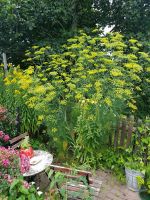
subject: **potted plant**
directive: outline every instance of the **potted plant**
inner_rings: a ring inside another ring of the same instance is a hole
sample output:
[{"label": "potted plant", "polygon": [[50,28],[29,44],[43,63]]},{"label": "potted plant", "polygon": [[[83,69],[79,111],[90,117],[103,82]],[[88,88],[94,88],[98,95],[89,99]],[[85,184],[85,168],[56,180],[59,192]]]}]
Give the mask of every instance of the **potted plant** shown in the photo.
[{"label": "potted plant", "polygon": [[131,190],[137,192],[139,192],[141,189],[142,184],[142,182],[141,184],[142,180],[144,185],[144,178],[145,176],[144,163],[141,161],[142,162],[134,161],[133,160],[125,164],[125,169],[126,177],[127,187]]},{"label": "potted plant", "polygon": [[24,154],[28,157],[30,158],[33,157],[34,151],[33,153],[33,148],[31,146],[29,142],[29,136],[26,136],[23,141],[22,140],[21,147],[20,154]]}]

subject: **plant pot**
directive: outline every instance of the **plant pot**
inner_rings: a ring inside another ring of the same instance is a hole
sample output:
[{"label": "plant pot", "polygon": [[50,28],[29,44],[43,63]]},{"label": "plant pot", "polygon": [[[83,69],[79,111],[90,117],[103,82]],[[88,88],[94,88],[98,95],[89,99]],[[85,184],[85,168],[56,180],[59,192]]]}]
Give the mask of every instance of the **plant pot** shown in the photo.
[{"label": "plant pot", "polygon": [[141,189],[138,184],[137,177],[141,176],[139,177],[144,178],[144,176],[145,176],[142,172],[127,168],[125,168],[126,178],[127,187],[131,190],[137,192],[139,192]]},{"label": "plant pot", "polygon": [[30,158],[33,157],[34,153],[34,152],[32,147],[27,148],[29,149],[25,149],[21,148],[20,153],[21,154],[23,154]]}]

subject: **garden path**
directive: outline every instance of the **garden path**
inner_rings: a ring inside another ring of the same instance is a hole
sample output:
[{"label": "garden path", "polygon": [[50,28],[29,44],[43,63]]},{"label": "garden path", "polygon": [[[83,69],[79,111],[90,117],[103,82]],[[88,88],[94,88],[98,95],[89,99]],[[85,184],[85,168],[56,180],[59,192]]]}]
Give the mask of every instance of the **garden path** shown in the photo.
[{"label": "garden path", "polygon": [[102,182],[102,186],[100,194],[100,196],[99,200],[140,200],[138,193],[130,191],[126,186],[121,184],[109,173],[107,173],[103,171],[97,171],[95,176],[101,180]]}]

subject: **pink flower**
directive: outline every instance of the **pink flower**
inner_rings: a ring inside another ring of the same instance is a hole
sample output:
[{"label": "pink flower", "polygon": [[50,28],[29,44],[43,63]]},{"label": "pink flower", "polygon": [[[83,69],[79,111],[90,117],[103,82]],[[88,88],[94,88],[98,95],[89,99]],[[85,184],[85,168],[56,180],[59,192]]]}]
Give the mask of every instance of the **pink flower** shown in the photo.
[{"label": "pink flower", "polygon": [[10,163],[8,159],[4,159],[6,160],[2,160],[2,163],[4,167],[8,167],[8,166]]},{"label": "pink flower", "polygon": [[4,133],[2,132],[4,131],[0,131],[0,138],[3,138]]},{"label": "pink flower", "polygon": [[26,189],[29,189],[30,187],[29,183],[25,181],[24,180],[23,185]]},{"label": "pink flower", "polygon": [[7,149],[5,147],[1,146],[0,147],[0,151],[5,151]]},{"label": "pink flower", "polygon": [[3,139],[5,142],[9,141],[10,138],[8,134],[6,135],[4,135]]}]

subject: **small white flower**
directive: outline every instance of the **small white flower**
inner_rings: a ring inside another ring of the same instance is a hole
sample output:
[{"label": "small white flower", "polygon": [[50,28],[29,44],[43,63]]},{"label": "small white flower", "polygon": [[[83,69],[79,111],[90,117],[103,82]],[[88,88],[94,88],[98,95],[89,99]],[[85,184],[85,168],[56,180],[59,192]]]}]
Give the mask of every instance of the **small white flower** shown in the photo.
[{"label": "small white flower", "polygon": [[35,183],[36,182],[31,182],[31,185],[34,185]]},{"label": "small white flower", "polygon": [[37,190],[39,190],[39,187],[37,187]]},{"label": "small white flower", "polygon": [[37,192],[39,196],[44,192],[39,191]]}]

